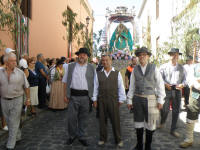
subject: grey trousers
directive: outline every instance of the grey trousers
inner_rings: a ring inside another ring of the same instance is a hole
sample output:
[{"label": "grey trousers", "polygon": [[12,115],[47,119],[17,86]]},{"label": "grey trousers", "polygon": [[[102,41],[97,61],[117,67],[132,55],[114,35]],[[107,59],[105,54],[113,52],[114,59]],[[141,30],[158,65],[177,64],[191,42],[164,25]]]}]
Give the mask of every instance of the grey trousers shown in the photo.
[{"label": "grey trousers", "polygon": [[23,102],[23,96],[22,96],[12,100],[6,100],[2,98],[1,99],[2,111],[6,121],[7,125],[8,125],[9,133],[7,144],[7,148],[11,148],[11,149],[15,147],[16,141],[20,140],[21,138],[21,132],[19,128],[21,115]]},{"label": "grey trousers", "polygon": [[75,137],[82,140],[83,138],[84,140],[86,136],[86,132],[85,130],[88,125],[87,126],[87,122],[89,111],[89,97],[87,96],[71,96],[70,101],[68,107],[68,130],[69,138],[75,138]]},{"label": "grey trousers", "polygon": [[180,109],[181,97],[181,91],[179,90],[170,90],[172,91],[166,90],[166,93],[165,102],[163,106],[163,109],[161,111],[161,124],[165,123],[169,112],[170,106],[170,100],[172,100],[172,115],[171,132],[173,132],[176,128],[176,126],[178,119]]}]

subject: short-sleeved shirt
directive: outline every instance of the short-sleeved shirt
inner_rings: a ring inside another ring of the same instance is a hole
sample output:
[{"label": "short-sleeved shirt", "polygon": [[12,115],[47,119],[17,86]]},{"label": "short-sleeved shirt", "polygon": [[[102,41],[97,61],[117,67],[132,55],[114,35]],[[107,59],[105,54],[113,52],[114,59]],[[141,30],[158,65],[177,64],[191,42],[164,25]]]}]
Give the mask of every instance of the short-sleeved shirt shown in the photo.
[{"label": "short-sleeved shirt", "polygon": [[43,69],[43,71],[47,74],[48,74],[44,66],[41,62],[37,61],[35,65],[35,70],[38,75],[39,75],[39,78],[43,78],[45,77],[41,74],[40,70]]},{"label": "short-sleeved shirt", "polygon": [[10,77],[8,80],[8,75],[5,68],[2,69],[0,69],[0,93],[1,97],[8,98],[13,98],[21,96],[24,94],[24,88],[29,88],[29,84],[25,75],[24,72],[17,68],[16,67],[10,75]]}]

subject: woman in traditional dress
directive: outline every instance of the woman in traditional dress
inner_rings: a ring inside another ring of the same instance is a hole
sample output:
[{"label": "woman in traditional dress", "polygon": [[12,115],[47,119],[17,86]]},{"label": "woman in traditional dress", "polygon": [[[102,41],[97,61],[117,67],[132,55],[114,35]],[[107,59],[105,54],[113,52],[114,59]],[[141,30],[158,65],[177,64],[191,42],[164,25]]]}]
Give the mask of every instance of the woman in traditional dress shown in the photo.
[{"label": "woman in traditional dress", "polygon": [[51,82],[52,80],[51,88],[50,97],[49,108],[54,109],[64,109],[68,106],[67,105],[64,101],[64,84],[62,83],[62,79],[64,75],[63,61],[62,60],[58,60],[56,64],[56,67],[51,71],[53,75],[52,76]]}]

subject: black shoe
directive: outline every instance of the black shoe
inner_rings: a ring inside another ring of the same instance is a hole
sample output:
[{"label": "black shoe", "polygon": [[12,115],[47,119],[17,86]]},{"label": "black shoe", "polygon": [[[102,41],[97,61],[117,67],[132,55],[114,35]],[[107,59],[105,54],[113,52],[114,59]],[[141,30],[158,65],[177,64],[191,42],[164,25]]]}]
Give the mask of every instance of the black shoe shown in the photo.
[{"label": "black shoe", "polygon": [[6,150],[14,150],[14,148],[6,148]]},{"label": "black shoe", "polygon": [[69,138],[66,143],[67,145],[71,145],[75,140],[77,138]]},{"label": "black shoe", "polygon": [[79,142],[84,146],[89,146],[89,142],[88,144],[87,140],[83,140],[79,139]]},{"label": "black shoe", "polygon": [[18,145],[23,142],[23,139],[18,140],[16,141],[16,145]]},{"label": "black shoe", "polygon": [[132,149],[135,150],[143,150],[143,145],[139,146],[137,145]]}]

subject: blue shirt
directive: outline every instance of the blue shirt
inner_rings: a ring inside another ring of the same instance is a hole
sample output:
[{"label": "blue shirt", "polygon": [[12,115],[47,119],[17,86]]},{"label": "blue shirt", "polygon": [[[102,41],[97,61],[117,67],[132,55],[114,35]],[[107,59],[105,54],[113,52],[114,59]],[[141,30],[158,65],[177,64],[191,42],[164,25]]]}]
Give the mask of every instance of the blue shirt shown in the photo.
[{"label": "blue shirt", "polygon": [[41,62],[37,61],[35,65],[35,70],[37,75],[38,74],[40,78],[44,77],[43,78],[45,77],[41,74],[40,70],[43,69],[43,70],[46,74],[47,76],[47,72],[44,66]]}]

